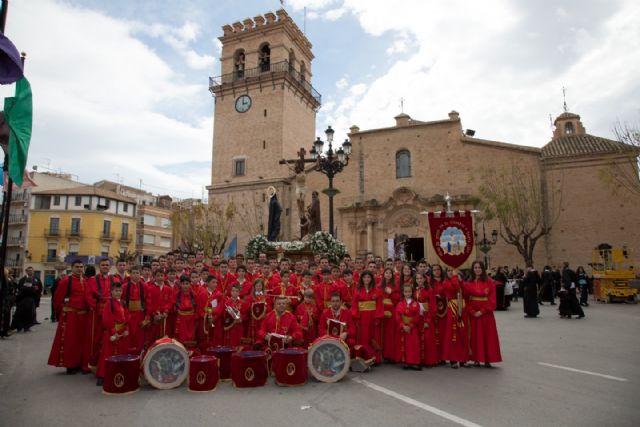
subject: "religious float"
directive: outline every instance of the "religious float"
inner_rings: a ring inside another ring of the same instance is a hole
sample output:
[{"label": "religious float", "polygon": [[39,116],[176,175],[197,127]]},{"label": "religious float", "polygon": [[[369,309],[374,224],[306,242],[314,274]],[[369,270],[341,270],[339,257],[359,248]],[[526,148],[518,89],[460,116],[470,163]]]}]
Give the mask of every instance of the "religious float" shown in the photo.
[{"label": "religious float", "polygon": [[332,263],[338,263],[344,256],[346,252],[346,248],[344,244],[325,231],[319,231],[305,237],[305,240],[285,241],[269,241],[265,235],[256,235],[249,239],[245,253],[248,258],[257,258],[259,253],[266,253],[269,257],[274,255],[279,258],[286,257],[294,261],[304,257],[313,258],[314,254],[320,254],[327,255]]}]

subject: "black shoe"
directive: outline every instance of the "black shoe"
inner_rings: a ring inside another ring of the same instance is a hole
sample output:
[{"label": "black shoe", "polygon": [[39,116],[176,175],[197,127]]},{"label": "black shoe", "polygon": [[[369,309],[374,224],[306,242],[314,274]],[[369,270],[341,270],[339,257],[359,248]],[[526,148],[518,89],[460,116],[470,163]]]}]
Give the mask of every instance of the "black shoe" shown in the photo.
[{"label": "black shoe", "polygon": [[403,365],[402,369],[404,370],[408,370],[409,369],[409,365]]},{"label": "black shoe", "polygon": [[477,368],[481,367],[481,366],[480,362],[476,362],[472,365],[475,367],[479,367]]},{"label": "black shoe", "polygon": [[451,362],[450,365],[452,369],[458,369],[458,363],[456,362]]},{"label": "black shoe", "polygon": [[76,372],[76,370],[72,368],[67,368],[66,370],[66,374],[69,375],[74,375]]},{"label": "black shoe", "polygon": [[466,363],[460,363],[460,367],[467,368],[471,368],[471,365],[470,365]]},{"label": "black shoe", "polygon": [[422,371],[422,367],[418,365],[414,365],[410,367],[413,370],[418,371]]},{"label": "black shoe", "polygon": [[488,362],[484,364],[484,367],[487,368],[493,368],[493,366]]},{"label": "black shoe", "polygon": [[97,378],[96,382],[96,386],[100,386],[99,387],[103,386],[104,381],[103,378]]}]

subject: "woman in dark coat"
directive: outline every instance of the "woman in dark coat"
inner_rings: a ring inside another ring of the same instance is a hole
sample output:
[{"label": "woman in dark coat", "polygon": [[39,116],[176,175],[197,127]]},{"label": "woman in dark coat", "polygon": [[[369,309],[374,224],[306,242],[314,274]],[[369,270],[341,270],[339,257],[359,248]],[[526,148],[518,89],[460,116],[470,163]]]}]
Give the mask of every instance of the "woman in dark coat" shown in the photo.
[{"label": "woman in dark coat", "polygon": [[530,264],[527,268],[527,272],[522,282],[523,290],[523,306],[526,318],[534,318],[539,315],[538,290],[541,281],[539,273]]},{"label": "woman in dark coat", "polygon": [[0,338],[4,339],[4,338],[9,336],[9,331],[11,328],[11,311],[15,301],[15,283],[11,278],[6,268],[4,272],[5,276],[5,281],[0,284]]},{"label": "woman in dark coat", "polygon": [[16,297],[16,309],[13,320],[12,328],[17,330],[19,332],[24,329],[25,332],[29,331],[31,327],[34,324],[35,300],[38,294],[38,289],[29,281],[25,281],[18,289]]},{"label": "woman in dark coat", "polygon": [[576,284],[580,292],[580,298],[579,302],[581,306],[589,306],[588,299],[590,284],[590,280],[582,266],[579,266],[576,271]]}]

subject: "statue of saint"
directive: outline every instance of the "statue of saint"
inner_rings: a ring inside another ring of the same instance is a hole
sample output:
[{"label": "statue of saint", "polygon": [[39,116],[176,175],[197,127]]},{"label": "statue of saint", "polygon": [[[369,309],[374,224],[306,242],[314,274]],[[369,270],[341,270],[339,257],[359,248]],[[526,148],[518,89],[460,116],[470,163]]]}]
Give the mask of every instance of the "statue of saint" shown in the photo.
[{"label": "statue of saint", "polygon": [[319,193],[316,191],[312,191],[312,200],[311,204],[307,207],[307,216],[309,223],[309,234],[312,234],[318,231],[321,231],[321,218],[319,198]]},{"label": "statue of saint", "polygon": [[268,230],[267,239],[270,241],[277,241],[280,230],[280,219],[282,208],[278,201],[275,187],[269,186],[267,190],[267,194],[269,198],[269,207]]}]

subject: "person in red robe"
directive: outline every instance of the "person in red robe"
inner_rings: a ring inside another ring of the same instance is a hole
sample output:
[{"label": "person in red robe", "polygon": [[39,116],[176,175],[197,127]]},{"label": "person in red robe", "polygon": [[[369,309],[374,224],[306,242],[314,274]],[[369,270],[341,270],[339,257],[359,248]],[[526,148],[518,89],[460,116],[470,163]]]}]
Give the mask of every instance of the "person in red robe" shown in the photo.
[{"label": "person in red robe", "polygon": [[343,303],[347,308],[351,308],[352,302],[352,295],[357,287],[357,283],[355,282],[354,275],[351,269],[345,268],[342,273],[343,277],[344,286],[344,290],[341,290],[342,300],[343,298]]},{"label": "person in red robe", "polygon": [[151,314],[147,303],[149,298],[149,294],[148,285],[144,283],[140,275],[140,270],[138,266],[132,266],[130,273],[124,280],[124,285],[122,288],[122,303],[129,322],[129,337],[128,342],[130,347],[128,351],[132,354],[140,354],[145,344],[145,333],[149,328],[151,321]]},{"label": "person in red robe", "polygon": [[403,369],[410,369],[421,370],[421,351],[420,347],[421,341],[419,328],[422,324],[421,317],[423,313],[422,307],[413,296],[413,288],[411,284],[405,284],[403,287],[403,298],[396,306],[395,314],[396,324],[398,328],[396,336],[396,349],[397,353],[396,360],[404,364]]},{"label": "person in red robe", "polygon": [[223,314],[224,336],[224,344],[228,346],[232,346],[236,347],[242,345],[243,331],[243,320],[246,316],[247,305],[240,299],[239,295],[241,290],[239,284],[234,284],[231,288],[231,296],[225,299],[225,310]]},{"label": "person in red robe", "polygon": [[417,271],[414,279],[415,283],[414,294],[415,298],[422,307],[421,344],[421,356],[422,364],[428,367],[436,366],[440,362],[436,341],[436,303],[434,291],[426,280],[425,274]]},{"label": "person in red robe", "polygon": [[129,347],[129,332],[128,317],[120,300],[122,293],[122,284],[118,282],[111,284],[111,297],[104,305],[104,309],[102,314],[103,334],[98,366],[96,374],[97,378],[96,386],[102,386],[103,382],[105,366],[105,362],[108,357],[116,355],[127,354]]},{"label": "person in red robe", "polygon": [[236,270],[236,281],[241,287],[240,298],[244,299],[251,293],[253,286],[253,282],[252,284],[251,278],[248,274],[247,269],[244,265],[239,265]]},{"label": "person in red robe", "polygon": [[502,360],[498,335],[494,314],[496,306],[496,299],[495,284],[487,275],[484,264],[480,261],[475,261],[472,265],[473,280],[464,283],[464,293],[467,303],[465,308],[470,324],[470,348],[471,358],[475,363],[475,367],[483,363],[485,367],[492,367],[491,363],[501,362]]},{"label": "person in red robe", "polygon": [[436,315],[435,320],[435,331],[436,345],[439,362],[439,364],[444,364],[446,359],[443,356],[443,339],[446,326],[447,304],[447,298],[444,289],[444,276],[442,267],[438,264],[431,265],[430,283],[434,294],[436,303],[435,310]]},{"label": "person in red robe", "polygon": [[376,363],[381,363],[382,359],[382,349],[381,340],[382,336],[381,324],[381,320],[384,316],[382,291],[375,286],[374,277],[372,272],[365,270],[360,275],[360,280],[357,289],[352,298],[352,315],[356,324],[357,328],[356,344],[369,347],[370,346],[375,352]]},{"label": "person in red robe", "polygon": [[[176,295],[179,288],[175,290],[166,284],[161,274],[156,274],[154,282],[148,284],[149,295],[148,310],[152,323],[149,327],[145,339],[147,345],[148,345],[165,336],[174,336],[175,330],[175,314],[171,316]],[[189,281],[188,276],[183,276],[180,281],[184,280]]]},{"label": "person in red robe", "polygon": [[382,291],[383,297],[383,303],[384,317],[382,323],[382,334],[383,358],[389,362],[395,362],[397,354],[397,338],[396,340],[397,326],[395,308],[401,297],[401,291],[398,279],[391,268],[384,270],[382,278],[377,287]]},{"label": "person in red robe", "polygon": [[229,266],[227,261],[224,260],[220,262],[219,268],[218,283],[218,287],[222,293],[226,296],[230,296],[231,294],[232,287],[237,281],[235,275],[229,271]]},{"label": "person in red robe", "polygon": [[184,275],[180,281],[180,289],[175,297],[174,308],[176,313],[175,338],[189,349],[193,348],[197,345],[196,338],[196,324],[197,296],[191,288],[189,279]]},{"label": "person in red robe", "polygon": [[333,281],[331,281],[331,272],[330,268],[323,268],[321,271],[322,280],[315,286],[314,291],[316,297],[317,305],[320,311],[330,306],[330,300],[332,293],[339,290]]},{"label": "person in red robe", "polygon": [[252,292],[245,298],[245,304],[249,313],[247,317],[247,328],[245,334],[246,337],[251,344],[256,344],[258,333],[267,314],[271,309],[266,297],[264,287],[264,280],[258,277],[254,280]]},{"label": "person in red robe", "polygon": [[306,348],[317,338],[318,322],[320,315],[313,290],[308,288],[305,292],[303,302],[296,307],[295,314],[303,332],[303,347]]},{"label": "person in red robe", "polygon": [[320,318],[318,326],[318,336],[329,335],[340,339],[346,343],[350,349],[354,347],[356,340],[356,328],[350,310],[343,307],[343,302],[340,292],[334,292],[331,297],[331,303],[330,307],[324,310]]},{"label": "person in red robe", "polygon": [[274,310],[267,315],[258,334],[259,342],[267,346],[271,346],[271,342],[273,335],[282,336],[282,340],[285,346],[295,345],[301,343],[303,336],[302,330],[296,319],[295,315],[285,310],[287,302],[285,297],[278,296],[275,300],[274,305]]},{"label": "person in red robe", "polygon": [[67,374],[73,374],[80,370],[89,373],[88,362],[88,354],[85,350],[85,345],[88,314],[88,306],[85,295],[85,281],[83,277],[83,265],[81,261],[77,260],[72,262],[72,274],[61,279],[59,283],[53,298],[53,307],[58,323],[55,336],[48,360],[49,365],[66,368]]},{"label": "person in red robe", "polygon": [[442,359],[450,362],[451,367],[455,369],[459,366],[468,367],[466,363],[469,359],[468,326],[468,321],[464,307],[464,300],[462,294],[462,284],[457,270],[451,269],[447,269],[446,274],[446,278],[443,282],[442,291],[446,299],[446,314],[444,318],[440,319],[444,324],[441,330],[442,355]]},{"label": "person in red robe", "polygon": [[223,337],[222,316],[224,308],[224,297],[221,292],[217,288],[217,276],[209,275],[207,281],[207,288],[199,295],[198,310],[198,315],[201,319],[202,326],[199,341],[201,350],[206,350],[209,346],[223,345]]},{"label": "person in red robe", "polygon": [[90,324],[88,330],[88,338],[85,343],[89,348],[89,367],[93,369],[97,367],[100,349],[102,342],[102,313],[104,309],[105,302],[109,300],[111,293],[111,285],[119,280],[117,277],[109,274],[111,263],[108,258],[102,258],[99,263],[99,274],[90,278],[87,283],[85,296],[89,307]]}]

